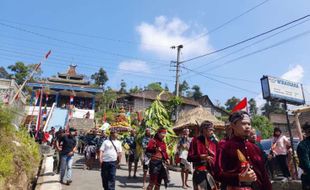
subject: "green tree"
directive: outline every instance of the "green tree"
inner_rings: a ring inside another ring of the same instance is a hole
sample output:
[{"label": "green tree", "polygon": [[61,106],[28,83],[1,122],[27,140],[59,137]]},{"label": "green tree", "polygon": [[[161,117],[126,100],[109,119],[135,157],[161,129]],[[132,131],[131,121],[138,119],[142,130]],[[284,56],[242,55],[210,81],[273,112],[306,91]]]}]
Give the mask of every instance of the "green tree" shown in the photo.
[{"label": "green tree", "polygon": [[181,96],[184,96],[186,93],[186,91],[187,93],[190,88],[188,83],[184,80],[179,86],[179,91]]},{"label": "green tree", "polygon": [[16,80],[17,84],[22,84],[26,79],[29,73],[29,67],[22,62],[17,62],[13,65],[8,66],[8,70],[9,69],[14,73],[10,76],[13,76]]},{"label": "green tree", "polygon": [[103,93],[102,97],[99,102],[99,106],[105,113],[108,110],[113,108],[115,104],[117,97],[117,93],[110,88],[108,86],[108,89]]},{"label": "green tree", "polygon": [[95,81],[94,82],[96,86],[101,87],[103,88],[105,84],[108,81],[108,77],[106,71],[102,68],[100,68],[98,72],[97,72],[92,75],[91,74],[91,79]]},{"label": "green tree", "polygon": [[126,93],[127,92],[126,88],[127,86],[126,82],[122,79],[120,85],[121,87],[119,91],[121,93]]},{"label": "green tree", "polygon": [[7,72],[4,67],[0,67],[0,78],[4,78],[8,79],[9,78],[9,74]]},{"label": "green tree", "polygon": [[136,93],[144,91],[142,90],[144,89],[137,87],[139,86],[136,86],[130,89],[129,90],[130,93]]},{"label": "green tree", "polygon": [[165,84],[165,86],[164,90],[168,92],[169,92],[169,88],[167,84]]},{"label": "green tree", "polygon": [[248,102],[249,106],[249,111],[251,115],[256,115],[257,113],[257,109],[258,111],[257,106],[255,99],[251,98]]},{"label": "green tree", "polygon": [[267,117],[263,116],[255,115],[252,118],[252,127],[253,127],[258,130],[262,133],[262,138],[270,138],[272,136],[273,132],[273,128],[272,124]]},{"label": "green tree", "polygon": [[262,109],[264,115],[268,117],[272,113],[284,114],[285,112],[285,110],[282,103],[274,101],[267,101],[264,105]]},{"label": "green tree", "polygon": [[149,85],[145,88],[148,90],[157,91],[163,91],[164,90],[161,85],[161,82],[156,82],[148,84]]},{"label": "green tree", "polygon": [[194,85],[192,88],[193,92],[192,97],[193,98],[196,100],[197,100],[202,97],[202,92],[200,91],[200,87],[198,85]]},{"label": "green tree", "polygon": [[169,99],[167,103],[165,103],[165,106],[168,112],[169,116],[172,116],[174,114],[177,107],[178,106],[179,106],[183,103],[183,99],[181,97],[173,96],[170,98]]},{"label": "green tree", "polygon": [[240,99],[235,97],[234,95],[233,97],[227,100],[225,104],[226,108],[226,110],[231,111],[240,101]]}]

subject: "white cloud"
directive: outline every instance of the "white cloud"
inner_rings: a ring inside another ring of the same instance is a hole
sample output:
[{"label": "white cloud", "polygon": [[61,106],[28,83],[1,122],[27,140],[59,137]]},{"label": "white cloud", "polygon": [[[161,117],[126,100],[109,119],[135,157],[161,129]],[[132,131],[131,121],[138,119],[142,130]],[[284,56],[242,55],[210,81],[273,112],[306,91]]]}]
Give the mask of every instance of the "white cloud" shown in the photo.
[{"label": "white cloud", "polygon": [[209,42],[208,36],[204,36],[196,40],[192,43],[185,43],[191,41],[207,31],[204,29],[198,33],[196,33],[192,30],[189,29],[193,28],[187,24],[179,18],[168,19],[164,16],[160,16],[155,18],[155,20],[153,24],[143,22],[137,27],[137,31],[139,34],[141,39],[141,43],[140,48],[145,51],[153,53],[161,57],[167,57],[172,58],[176,56],[176,52],[170,49],[171,46],[183,44],[185,46],[182,50],[183,58],[187,58],[189,57],[203,54],[212,50],[212,47]]},{"label": "white cloud", "polygon": [[151,73],[151,69],[149,67],[146,63],[146,62],[138,60],[127,60],[129,61],[124,61],[119,64],[118,67],[118,72],[123,73],[129,72],[138,73],[144,73],[148,74]]},{"label": "white cloud", "polygon": [[301,82],[301,79],[302,81],[304,74],[303,76],[304,70],[302,66],[298,64],[298,65],[295,66],[281,76],[281,78],[292,81],[297,82]]}]

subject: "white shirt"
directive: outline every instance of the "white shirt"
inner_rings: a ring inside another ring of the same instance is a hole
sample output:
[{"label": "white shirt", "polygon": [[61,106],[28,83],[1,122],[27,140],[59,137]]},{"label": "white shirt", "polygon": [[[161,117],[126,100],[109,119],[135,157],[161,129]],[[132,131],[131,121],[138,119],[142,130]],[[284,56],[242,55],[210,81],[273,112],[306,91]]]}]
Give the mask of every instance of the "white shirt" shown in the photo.
[{"label": "white shirt", "polygon": [[272,139],[272,143],[276,142],[275,143],[275,146],[273,147],[273,151],[275,154],[276,155],[286,155],[287,153],[287,146],[291,145],[290,144],[290,143],[287,137],[283,135],[282,135],[277,139],[273,137]]},{"label": "white shirt", "polygon": [[102,160],[103,162],[107,162],[116,161],[117,159],[117,155],[116,150],[117,150],[118,153],[121,153],[122,151],[122,149],[121,142],[117,140],[112,140],[116,148],[117,149],[114,148],[109,138],[102,143],[100,150],[101,151],[103,152]]}]

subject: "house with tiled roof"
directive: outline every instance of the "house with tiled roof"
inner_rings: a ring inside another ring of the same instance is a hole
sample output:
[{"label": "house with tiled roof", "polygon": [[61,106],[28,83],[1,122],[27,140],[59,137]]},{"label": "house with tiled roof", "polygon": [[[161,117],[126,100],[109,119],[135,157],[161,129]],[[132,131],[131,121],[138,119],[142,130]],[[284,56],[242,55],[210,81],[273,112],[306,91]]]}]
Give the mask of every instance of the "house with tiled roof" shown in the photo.
[{"label": "house with tiled roof", "polygon": [[[130,110],[134,112],[142,112],[146,110],[152,103],[157,97],[160,93],[160,91],[145,90],[140,92],[134,93],[130,93],[123,95],[118,98],[117,103],[120,106],[124,106],[126,110]],[[196,101],[190,98],[182,97],[181,96],[183,103],[180,107],[180,110],[189,110],[199,106],[199,102]],[[161,96],[160,98],[162,102],[167,102],[174,96],[172,93],[168,92],[164,92]]]}]

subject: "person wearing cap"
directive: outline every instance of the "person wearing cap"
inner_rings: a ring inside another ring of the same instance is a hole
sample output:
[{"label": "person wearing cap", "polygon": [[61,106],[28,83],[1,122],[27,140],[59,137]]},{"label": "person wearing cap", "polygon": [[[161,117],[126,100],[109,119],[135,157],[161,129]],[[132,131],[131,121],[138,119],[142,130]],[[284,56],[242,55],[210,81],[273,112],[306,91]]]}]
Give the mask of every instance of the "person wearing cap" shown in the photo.
[{"label": "person wearing cap", "polygon": [[[274,157],[274,161],[277,163],[281,170],[284,177],[286,178],[282,179],[285,181],[291,176],[288,167],[288,161],[287,163],[288,157],[288,150],[290,146],[290,142],[288,138],[284,135],[282,133],[281,129],[277,127],[275,127],[273,136],[271,140],[272,144],[270,153],[269,158],[269,159],[273,159]],[[273,177],[273,164],[271,164],[271,173]]]},{"label": "person wearing cap", "polygon": [[191,142],[189,148],[187,160],[193,163],[194,172],[193,175],[193,190],[209,190],[217,189],[216,184],[212,176],[214,173],[214,166],[216,158],[216,145],[211,139],[214,130],[213,123],[209,121],[203,121],[200,126],[200,134],[198,137],[194,137]]},{"label": "person wearing cap", "polygon": [[189,146],[190,148],[190,143],[192,139],[189,136],[189,129],[185,128],[184,130],[183,128],[183,134],[178,144],[177,149],[181,160],[180,164],[181,168],[181,174],[182,186],[185,190],[187,187],[191,187],[187,184],[188,178],[188,174],[191,170],[191,166],[190,162],[187,161]]},{"label": "person wearing cap", "polygon": [[60,182],[63,183],[64,183],[64,179],[65,175],[66,172],[67,185],[70,185],[72,182],[72,169],[73,159],[74,153],[75,153],[77,148],[76,147],[77,143],[74,136],[76,131],[74,128],[70,128],[69,130],[69,134],[68,135],[64,135],[60,138],[59,143],[59,144],[63,144],[62,145],[61,149],[59,146],[58,148],[60,151],[61,160],[60,169]]},{"label": "person wearing cap", "polygon": [[145,189],[146,179],[147,174],[149,166],[149,163],[151,156],[150,154],[146,153],[146,149],[149,142],[151,138],[151,132],[150,128],[146,128],[145,130],[145,134],[142,140],[142,145],[143,153],[142,158],[143,158],[142,162],[143,166],[143,189]]},{"label": "person wearing cap", "polygon": [[303,173],[301,177],[302,185],[302,189],[305,190],[310,190],[310,123],[307,122],[307,123],[303,125],[303,130],[305,134],[305,139],[300,142],[297,148],[297,153],[299,160],[299,165],[300,167],[303,171]]},{"label": "person wearing cap", "polygon": [[271,190],[272,188],[267,172],[264,166],[263,156],[261,151],[258,146],[252,143],[247,140],[251,132],[251,121],[250,117],[248,113],[244,111],[239,111],[231,114],[229,118],[230,123],[232,131],[232,137],[225,142],[225,143],[218,147],[215,167],[216,179],[222,183],[226,184],[226,190]]},{"label": "person wearing cap", "polygon": [[150,177],[149,184],[147,188],[147,190],[154,190],[152,189],[158,190],[160,189],[161,181],[164,180],[165,185],[167,188],[168,178],[167,172],[164,165],[164,164],[169,162],[168,161],[167,147],[164,141],[165,135],[166,137],[167,130],[163,128],[159,128],[157,132],[154,137],[150,140],[146,149],[146,153],[150,153],[151,155],[151,159],[149,165],[149,171]]},{"label": "person wearing cap", "polygon": [[115,129],[111,129],[110,132],[110,137],[104,141],[103,142],[100,148],[100,154],[99,159],[101,167],[101,171],[102,185],[104,189],[105,190],[114,190],[115,188],[115,184],[116,170],[117,166],[120,162],[121,158],[122,147],[121,143],[117,138],[117,132]]}]

